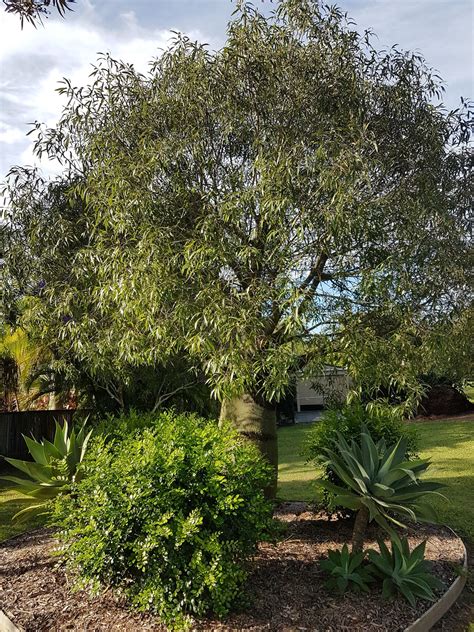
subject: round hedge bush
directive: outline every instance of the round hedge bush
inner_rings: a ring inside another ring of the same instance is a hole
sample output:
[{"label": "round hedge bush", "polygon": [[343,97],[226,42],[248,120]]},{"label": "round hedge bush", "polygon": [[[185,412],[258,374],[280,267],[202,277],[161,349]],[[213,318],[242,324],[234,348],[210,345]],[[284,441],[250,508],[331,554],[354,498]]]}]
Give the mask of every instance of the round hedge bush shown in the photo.
[{"label": "round hedge bush", "polygon": [[252,444],[242,439],[229,427],[220,428],[214,423],[189,415],[167,414],[132,415],[117,421],[108,432],[105,425],[95,438],[85,461],[85,478],[72,489],[72,494],[57,499],[52,522],[59,527],[66,561],[78,579],[78,585],[96,591],[106,586],[115,586],[122,590],[137,608],[157,612],[166,623],[183,628],[189,615],[202,615],[210,611],[220,616],[225,615],[236,600],[246,576],[245,561],[258,542],[268,538],[272,527],[272,505],[265,499],[263,490],[270,480],[271,472]]}]

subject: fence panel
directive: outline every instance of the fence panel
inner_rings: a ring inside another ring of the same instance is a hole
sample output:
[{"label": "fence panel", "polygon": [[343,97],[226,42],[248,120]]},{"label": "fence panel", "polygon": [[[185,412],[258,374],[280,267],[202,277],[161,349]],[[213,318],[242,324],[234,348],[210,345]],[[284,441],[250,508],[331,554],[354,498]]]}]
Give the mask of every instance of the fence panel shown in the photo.
[{"label": "fence panel", "polygon": [[71,423],[75,410],[39,410],[37,411],[32,411],[5,413],[0,413],[0,455],[12,458],[27,459],[31,459],[25,442],[22,435],[33,436],[38,440],[44,438],[50,440],[54,437],[55,419],[61,423],[65,421]]}]

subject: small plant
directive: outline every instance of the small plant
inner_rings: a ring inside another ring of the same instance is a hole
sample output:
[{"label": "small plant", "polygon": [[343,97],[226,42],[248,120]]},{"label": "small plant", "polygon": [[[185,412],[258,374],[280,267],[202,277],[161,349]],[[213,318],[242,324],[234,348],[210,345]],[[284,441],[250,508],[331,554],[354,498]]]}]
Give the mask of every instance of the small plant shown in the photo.
[{"label": "small plant", "polygon": [[[400,411],[396,408],[386,405],[380,405],[369,408],[357,401],[343,406],[329,409],[324,412],[319,423],[314,425],[306,442],[305,451],[309,461],[313,461],[318,467],[322,467],[324,472],[323,477],[337,485],[343,484],[333,470],[326,466],[327,458],[324,451],[333,448],[339,432],[347,442],[359,439],[363,427],[367,428],[375,443],[384,438],[388,445],[393,445],[400,439],[405,438],[407,447],[405,455],[406,460],[417,458],[417,440],[416,433],[413,428],[403,422]],[[343,517],[349,517],[353,512],[349,509],[336,504],[334,496],[330,491],[323,490],[322,504],[328,512],[336,512]]]},{"label": "small plant", "polygon": [[323,570],[329,573],[330,577],[325,583],[328,588],[333,589],[337,589],[340,593],[344,593],[348,588],[357,591],[369,592],[369,588],[368,584],[374,580],[372,575],[370,566],[364,566],[365,553],[361,552],[355,553],[350,553],[346,543],[340,551],[328,551],[328,560],[323,560],[320,565]]},{"label": "small plant", "polygon": [[421,481],[420,477],[429,468],[430,460],[404,460],[407,449],[407,439],[401,439],[393,446],[387,448],[384,438],[375,444],[366,428],[360,435],[360,445],[353,440],[350,444],[338,433],[335,450],[325,449],[326,464],[342,482],[343,487],[324,479],[318,481],[319,485],[334,494],[336,502],[357,512],[354,526],[352,542],[353,551],[361,551],[366,528],[369,522],[374,520],[393,537],[398,537],[390,525],[406,526],[395,518],[394,514],[414,520],[436,520],[434,512],[425,502],[429,494],[435,493],[442,485],[438,483]]},{"label": "small plant", "polygon": [[28,476],[26,479],[15,476],[5,475],[0,478],[16,483],[17,491],[31,499],[31,504],[13,516],[13,520],[21,520],[31,516],[47,512],[48,505],[57,495],[66,491],[70,485],[79,479],[82,473],[80,466],[84,458],[92,431],[86,434],[84,423],[77,433],[74,428],[69,432],[67,420],[62,426],[56,421],[54,438],[52,443],[45,439],[38,441],[23,435],[29,451],[34,461],[27,461],[4,457],[7,462]]},{"label": "small plant", "polygon": [[417,598],[429,601],[435,601],[434,590],[442,588],[444,584],[430,573],[429,564],[424,558],[426,542],[422,542],[411,552],[407,539],[403,538],[391,542],[391,552],[382,541],[378,541],[380,552],[372,550],[368,552],[370,561],[376,570],[375,571],[383,580],[383,597],[390,598],[397,592],[401,593],[409,602],[414,607]]},{"label": "small plant", "polygon": [[264,489],[271,477],[269,466],[260,458],[254,445],[238,436],[229,426],[219,428],[214,421],[206,421],[193,416],[168,412],[143,415],[141,423],[135,414],[112,422],[109,434],[105,425],[93,441],[86,462],[87,476],[73,486],[73,494],[57,498],[53,523],[60,528],[64,544],[64,555],[68,566],[76,571],[79,585],[97,590],[107,586],[115,586],[122,590],[139,609],[155,611],[169,625],[185,627],[187,618],[211,612],[224,616],[239,597],[246,574],[244,563],[261,539],[267,539],[272,531],[272,504],[264,498]]}]

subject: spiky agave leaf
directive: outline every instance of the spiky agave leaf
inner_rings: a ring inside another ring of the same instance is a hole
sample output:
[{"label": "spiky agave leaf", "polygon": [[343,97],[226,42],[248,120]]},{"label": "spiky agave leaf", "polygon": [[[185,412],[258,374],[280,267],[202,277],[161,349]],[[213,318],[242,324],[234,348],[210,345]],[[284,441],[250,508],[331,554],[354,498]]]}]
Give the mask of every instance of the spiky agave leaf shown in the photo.
[{"label": "spiky agave leaf", "polygon": [[320,564],[321,568],[329,574],[329,578],[325,582],[326,586],[331,589],[336,589],[342,593],[347,589],[358,591],[368,592],[369,588],[368,584],[374,580],[370,567],[364,566],[365,556],[364,552],[354,553],[350,553],[346,543],[340,551],[328,551],[328,559],[322,560]]},{"label": "spiky agave leaf", "polygon": [[442,588],[443,584],[440,580],[433,576],[430,570],[429,563],[424,559],[426,541],[420,544],[411,551],[407,539],[403,538],[391,543],[391,551],[382,541],[378,541],[379,552],[371,549],[368,553],[369,559],[374,568],[374,572],[383,579],[383,596],[390,599],[397,591],[404,596],[412,606],[416,605],[417,598],[429,601],[436,601],[434,590]]},{"label": "spiky agave leaf", "polygon": [[53,443],[45,439],[38,441],[33,438],[23,436],[29,451],[34,460],[30,461],[8,458],[4,457],[7,462],[20,471],[26,474],[28,478],[6,475],[0,478],[14,483],[18,492],[30,499],[41,502],[30,505],[16,514],[12,519],[21,521],[29,515],[35,515],[46,512],[48,502],[61,493],[67,493],[69,487],[81,474],[80,466],[84,458],[92,431],[86,433],[85,428],[86,420],[77,432],[73,427],[69,432],[69,427],[66,421],[62,426],[56,421]]},{"label": "spiky agave leaf", "polygon": [[400,439],[395,445],[388,447],[381,441],[375,444],[367,429],[363,427],[359,446],[353,440],[350,445],[338,432],[334,450],[326,449],[323,454],[327,457],[326,464],[348,488],[342,487],[324,479],[318,480],[318,485],[334,494],[336,503],[356,511],[366,506],[370,521],[375,521],[393,537],[397,537],[392,525],[405,526],[403,519],[435,521],[436,517],[433,510],[426,502],[429,495],[437,494],[439,489],[443,487],[440,483],[424,481],[420,478],[430,466],[430,461],[425,459],[407,461],[405,456],[407,447],[405,439]]}]

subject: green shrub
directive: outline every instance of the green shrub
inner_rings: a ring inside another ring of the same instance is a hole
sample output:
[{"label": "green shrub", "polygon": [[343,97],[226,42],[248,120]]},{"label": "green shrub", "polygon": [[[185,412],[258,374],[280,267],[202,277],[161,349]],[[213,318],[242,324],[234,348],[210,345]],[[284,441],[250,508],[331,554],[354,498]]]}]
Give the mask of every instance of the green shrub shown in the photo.
[{"label": "green shrub", "polygon": [[187,615],[202,615],[211,610],[219,616],[226,614],[238,596],[246,576],[245,561],[259,541],[268,537],[272,526],[271,505],[264,497],[263,490],[270,480],[270,468],[259,458],[256,448],[249,442],[239,438],[229,427],[218,428],[216,424],[191,416],[168,413],[140,416],[134,414],[117,422],[109,435],[104,430],[95,437],[86,461],[87,476],[74,488],[74,495],[57,500],[54,522],[62,531],[65,558],[70,568],[77,572],[79,585],[97,590],[105,586],[116,586],[123,590],[139,609],[149,609],[159,614],[166,623],[183,626]]},{"label": "green shrub", "polygon": [[[385,405],[367,407],[357,401],[342,407],[326,410],[318,423],[314,424],[306,443],[305,450],[307,458],[317,466],[323,468],[323,477],[337,485],[341,484],[340,479],[334,474],[333,470],[325,465],[327,458],[324,450],[333,449],[338,433],[348,442],[352,440],[359,440],[363,425],[365,426],[376,443],[383,438],[388,445],[392,445],[402,438],[406,439],[407,448],[405,456],[408,460],[417,456],[417,438],[415,430],[404,422],[399,411],[395,408]],[[353,515],[351,511],[336,504],[334,500],[334,495],[325,489],[322,504],[327,511],[336,512],[343,516]]]},{"label": "green shrub", "polygon": [[392,597],[396,592],[400,592],[409,602],[414,607],[418,598],[430,601],[435,601],[434,590],[442,588],[444,584],[431,574],[428,562],[424,559],[424,555],[426,542],[422,542],[411,552],[407,539],[402,539],[391,543],[391,552],[383,542],[379,541],[380,553],[372,550],[367,553],[376,573],[383,579],[383,595],[387,598]]},{"label": "green shrub", "polygon": [[406,461],[407,439],[401,439],[394,445],[387,447],[384,439],[374,442],[367,430],[364,426],[359,441],[352,440],[349,444],[339,433],[333,450],[325,449],[326,467],[333,471],[342,484],[337,485],[326,479],[319,479],[319,485],[335,495],[335,502],[357,512],[353,533],[353,552],[361,549],[367,524],[374,520],[393,537],[397,537],[391,525],[404,526],[397,517],[435,521],[436,517],[432,508],[427,503],[428,495],[435,494],[443,485],[435,482],[423,481],[420,478],[430,466],[429,459]]},{"label": "green shrub", "polygon": [[364,565],[365,553],[361,552],[355,553],[350,553],[346,543],[340,551],[328,551],[328,559],[322,561],[320,565],[322,569],[328,573],[329,577],[324,584],[331,590],[335,589],[342,593],[349,589],[356,591],[370,592],[368,584],[374,580],[370,566]]},{"label": "green shrub", "polygon": [[13,516],[13,520],[21,520],[36,515],[47,513],[54,498],[70,489],[70,485],[75,481],[79,480],[83,473],[81,467],[92,431],[85,433],[85,422],[77,432],[74,428],[69,432],[67,420],[62,426],[56,421],[54,438],[52,443],[45,439],[37,441],[33,438],[23,436],[33,461],[27,461],[4,457],[6,461],[20,471],[28,476],[27,479],[9,475],[5,475],[0,478],[15,483],[17,491],[31,500],[30,505]]}]

